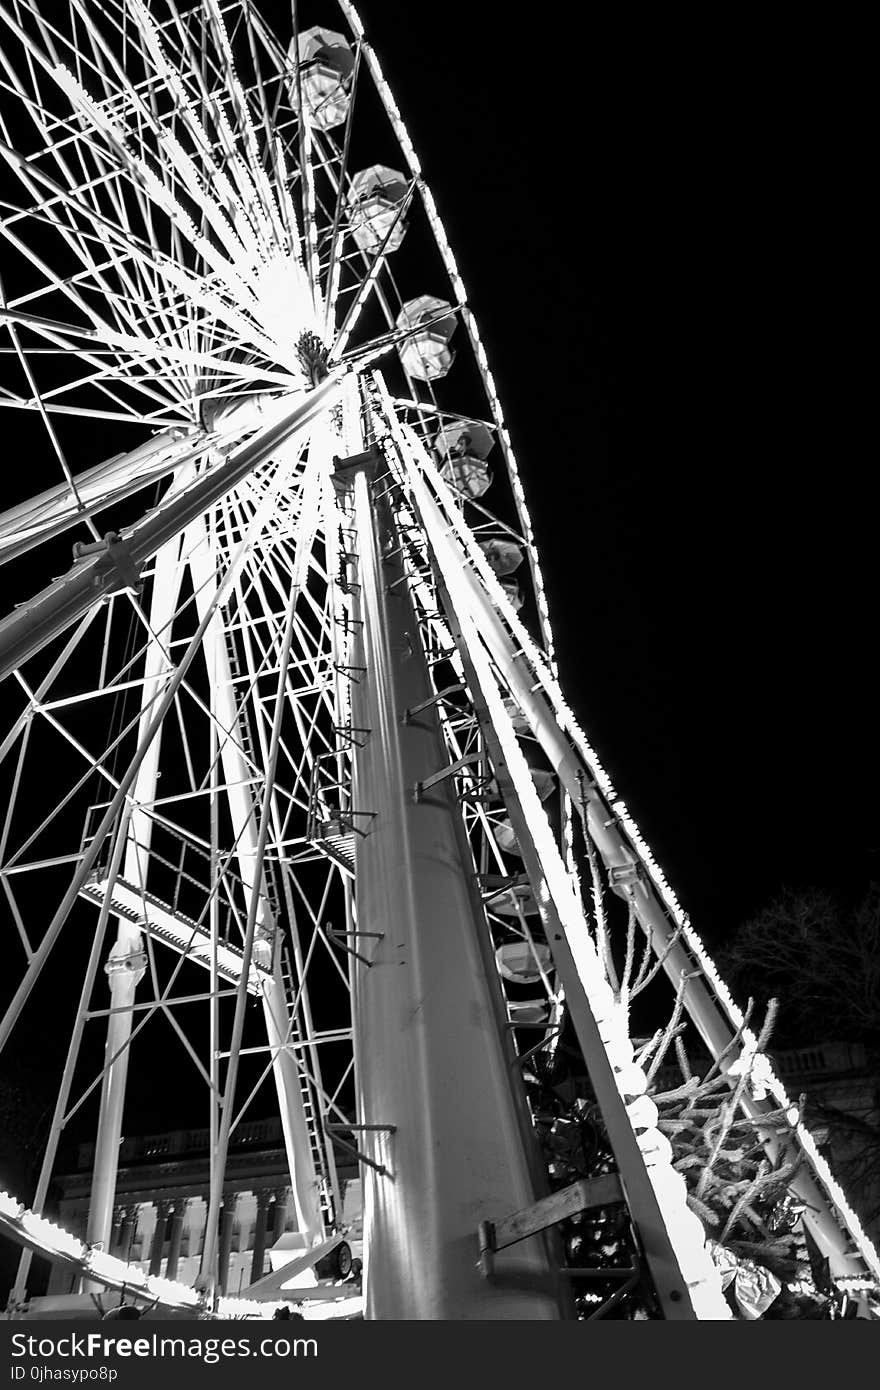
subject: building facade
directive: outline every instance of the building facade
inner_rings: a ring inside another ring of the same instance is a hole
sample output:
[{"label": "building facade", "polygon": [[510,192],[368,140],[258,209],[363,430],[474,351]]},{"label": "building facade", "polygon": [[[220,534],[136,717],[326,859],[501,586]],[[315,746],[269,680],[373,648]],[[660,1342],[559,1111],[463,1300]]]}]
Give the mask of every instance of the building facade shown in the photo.
[{"label": "building facade", "polygon": [[876,1060],[863,1044],[837,1042],[781,1051],[773,1055],[791,1099],[806,1098],[805,1119],[873,1242],[880,1243],[880,1080]]},{"label": "building facade", "polygon": [[[127,1138],[121,1144],[113,1232],[109,1252],[151,1273],[192,1284],[198,1273],[204,1240],[209,1190],[209,1130],[198,1129]],[[240,1124],[231,1143],[220,1220],[218,1255],[218,1280],[221,1292],[236,1297],[270,1269],[269,1250],[282,1235],[298,1229],[280,1120],[275,1118]],[[84,1236],[90,1197],[94,1144],[79,1146],[76,1169],[59,1177],[58,1220],[67,1230]],[[359,1175],[355,1166],[338,1168],[342,1221],[357,1254],[362,1234]],[[51,1275],[47,1293],[70,1293],[75,1278],[57,1265]]]}]

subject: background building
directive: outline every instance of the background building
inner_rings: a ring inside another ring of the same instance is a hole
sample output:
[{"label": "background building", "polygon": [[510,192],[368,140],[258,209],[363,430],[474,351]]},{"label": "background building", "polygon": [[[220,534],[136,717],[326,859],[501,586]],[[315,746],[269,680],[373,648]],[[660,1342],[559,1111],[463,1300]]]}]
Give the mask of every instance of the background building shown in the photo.
[{"label": "background building", "polygon": [[880,1079],[876,1063],[868,1049],[860,1043],[835,1042],[779,1051],[773,1055],[782,1079],[793,1098],[804,1093],[807,1099],[806,1116],[814,1137],[858,1212],[867,1231],[875,1242],[880,1238]]},{"label": "background building", "polygon": [[[204,1239],[209,1181],[209,1130],[197,1129],[127,1138],[122,1143],[110,1252],[152,1273],[191,1284],[197,1276]],[[235,1297],[270,1268],[268,1252],[281,1235],[297,1229],[280,1119],[272,1118],[240,1124],[231,1145],[219,1232],[219,1280],[222,1292]],[[59,1176],[58,1220],[74,1234],[85,1234],[95,1145],[87,1143],[79,1145],[76,1169]],[[361,1255],[361,1190],[355,1165],[338,1168],[343,1217],[355,1255]],[[69,1293],[74,1277],[61,1267],[53,1267],[47,1293]]]}]

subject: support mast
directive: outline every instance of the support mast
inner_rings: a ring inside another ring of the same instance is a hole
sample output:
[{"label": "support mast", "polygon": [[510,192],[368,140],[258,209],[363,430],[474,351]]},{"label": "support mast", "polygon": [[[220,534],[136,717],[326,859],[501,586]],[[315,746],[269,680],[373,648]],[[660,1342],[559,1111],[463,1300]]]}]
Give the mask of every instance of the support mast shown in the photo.
[{"label": "support mast", "polygon": [[417,798],[413,790],[447,764],[436,712],[431,706],[409,721],[404,713],[431,695],[426,663],[403,572],[399,544],[372,455],[365,455],[346,475],[344,503],[359,559],[355,654],[352,695],[352,724],[369,732],[354,753],[354,807],[374,812],[367,833],[357,837],[358,932],[368,964],[357,964],[353,1009],[359,1059],[357,1137],[370,1162],[365,1164],[365,1315],[372,1319],[551,1319],[565,1316],[566,1305],[551,1245],[539,1235],[499,1259],[496,1278],[486,1282],[477,1270],[476,1223],[526,1206],[542,1193],[536,1148],[510,1045],[471,862],[450,778]]}]

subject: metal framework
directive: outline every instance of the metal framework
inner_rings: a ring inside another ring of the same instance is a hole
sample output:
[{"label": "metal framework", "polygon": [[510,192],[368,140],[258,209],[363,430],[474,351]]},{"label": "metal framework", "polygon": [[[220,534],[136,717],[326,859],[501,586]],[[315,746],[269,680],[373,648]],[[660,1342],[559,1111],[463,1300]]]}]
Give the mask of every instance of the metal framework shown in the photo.
[{"label": "metal framework", "polygon": [[[48,1010],[73,1021],[45,1156],[31,1208],[0,1193],[0,1225],[25,1247],[14,1297],[25,1300],[32,1251],[72,1264],[88,1282],[181,1306],[272,1311],[278,1284],[237,1305],[217,1296],[218,1244],[228,1144],[253,1107],[278,1106],[304,1250],[320,1251],[342,1229],[337,1154],[358,1154],[365,1187],[366,1316],[567,1318],[583,1271],[566,1266],[555,1226],[576,1214],[622,1212],[630,1263],[595,1270],[597,1307],[682,1320],[730,1316],[718,1275],[657,1116],[613,966],[616,901],[646,937],[644,977],[663,978],[774,1155],[803,1157],[793,1183],[834,1276],[868,1284],[880,1274],[876,1255],[565,702],[556,680],[549,614],[520,475],[475,319],[419,162],[356,11],[344,0],[277,37],[257,0],[3,0],[0,4],[0,233],[0,400],[38,477],[19,471],[0,532],[11,612],[0,623],[1,882],[7,920],[1,1049]],[[120,1138],[133,1091],[168,1050],[154,1042],[160,1024],[171,1030],[211,1133],[211,1193],[197,1290],[137,1271],[109,1255]],[[561,1191],[549,1169],[531,1071],[565,1047],[572,1052],[600,1110],[615,1172]],[[84,1241],[42,1218],[62,1136],[88,1112],[96,1117],[95,1181]],[[396,141],[399,169],[362,162]]]}]

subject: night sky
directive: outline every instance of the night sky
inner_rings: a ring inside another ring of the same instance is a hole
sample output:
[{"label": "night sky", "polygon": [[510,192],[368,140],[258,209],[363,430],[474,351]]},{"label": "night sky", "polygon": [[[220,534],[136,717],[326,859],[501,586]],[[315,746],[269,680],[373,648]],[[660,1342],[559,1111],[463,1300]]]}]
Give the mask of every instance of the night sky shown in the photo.
[{"label": "night sky", "polygon": [[849,900],[880,874],[875,677],[876,489],[864,438],[866,381],[854,335],[860,289],[857,193],[845,149],[858,101],[817,79],[836,64],[833,41],[802,29],[796,39],[762,20],[760,37],[714,18],[708,26],[634,11],[609,24],[598,7],[558,6],[520,25],[508,5],[399,6],[364,0],[360,11],[421,157],[477,314],[517,451],[544,565],[564,687],[590,737],[694,922],[713,944],[787,886],[822,886]]}]

